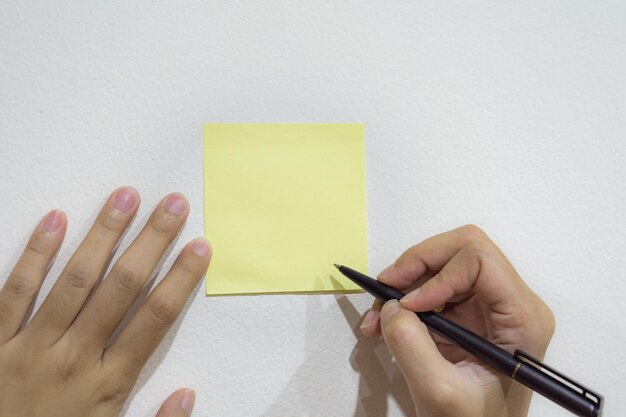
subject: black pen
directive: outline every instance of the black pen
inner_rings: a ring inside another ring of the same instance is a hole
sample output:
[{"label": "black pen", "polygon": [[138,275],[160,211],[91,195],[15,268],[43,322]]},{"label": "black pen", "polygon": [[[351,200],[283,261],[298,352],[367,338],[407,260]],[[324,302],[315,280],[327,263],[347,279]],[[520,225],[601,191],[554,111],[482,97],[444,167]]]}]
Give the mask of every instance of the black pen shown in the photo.
[{"label": "black pen", "polygon": [[[480,360],[538,393],[555,402],[577,415],[587,417],[597,417],[601,416],[603,401],[602,396],[593,392],[520,350],[516,350],[513,355],[487,340],[449,320],[442,315],[433,311],[415,313],[430,330],[460,347]],[[383,302],[393,299],[399,300],[405,295],[396,289],[345,266],[334,264],[341,273],[378,299]]]}]

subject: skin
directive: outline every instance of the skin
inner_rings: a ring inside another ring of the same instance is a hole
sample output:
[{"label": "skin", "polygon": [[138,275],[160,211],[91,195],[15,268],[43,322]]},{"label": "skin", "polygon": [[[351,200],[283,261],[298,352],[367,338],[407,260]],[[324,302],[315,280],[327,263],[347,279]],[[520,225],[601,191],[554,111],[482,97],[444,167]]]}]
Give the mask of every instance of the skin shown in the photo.
[{"label": "skin", "polygon": [[[166,196],[157,206],[143,229],[94,291],[94,287],[106,270],[112,254],[137,211],[140,199],[139,194],[131,187],[122,187],[114,192],[107,200],[90,230],[58,278],[44,302],[27,325],[23,325],[25,317],[63,240],[67,226],[66,215],[57,209],[49,212],[36,227],[22,255],[0,291],[0,415],[37,417],[74,416],[113,417],[119,414],[142,368],[180,313],[194,288],[205,273],[211,259],[211,248],[206,240],[199,238],[188,243],[182,250],[167,274],[109,346],[107,342],[154,271],[166,250],[184,225],[189,212],[189,204],[183,195],[175,193]],[[173,393],[163,404],[157,417],[189,417],[196,397],[191,389],[182,389]]]},{"label": "skin", "polygon": [[526,285],[500,250],[482,230],[475,226],[469,225],[430,238],[410,248],[379,275],[378,280],[402,290],[407,294],[399,301],[389,301],[383,306],[376,302],[365,317],[361,327],[363,333],[369,336],[382,335],[387,346],[395,358],[408,384],[419,417],[464,416],[469,417],[502,416],[527,416],[532,392],[520,384],[499,373],[438,336],[431,333],[413,312],[426,311],[445,305],[444,315],[512,353],[519,348],[542,360],[555,329],[554,315],[542,300]]},{"label": "skin", "polygon": [[[131,187],[121,187],[108,198],[91,229],[58,278],[41,307],[26,325],[25,318],[62,243],[67,227],[66,215],[57,209],[48,213],[36,227],[22,255],[0,291],[0,415],[39,417],[113,417],[118,416],[144,365],[179,315],[191,293],[206,271],[212,254],[211,246],[202,237],[191,241],[183,248],[170,270],[114,340],[109,340],[161,260],[166,250],[183,226],[190,210],[187,200],[178,193],[168,195],[158,204],[144,228],[98,285],[119,242],[139,208],[139,194]],[[476,226],[466,226],[431,238],[409,249],[379,276],[380,281],[404,290],[407,294],[400,302],[390,301],[382,308],[376,302],[363,321],[362,332],[369,336],[382,335],[406,379],[419,417],[453,416],[527,416],[531,392],[470,357],[465,352],[430,334],[412,311],[426,311],[447,303],[452,306],[443,314],[509,351],[519,348],[542,359],[554,330],[554,318],[548,307],[528,288],[496,245]],[[157,417],[186,417],[191,415],[195,399],[194,391],[183,387],[170,395],[158,410]]]}]

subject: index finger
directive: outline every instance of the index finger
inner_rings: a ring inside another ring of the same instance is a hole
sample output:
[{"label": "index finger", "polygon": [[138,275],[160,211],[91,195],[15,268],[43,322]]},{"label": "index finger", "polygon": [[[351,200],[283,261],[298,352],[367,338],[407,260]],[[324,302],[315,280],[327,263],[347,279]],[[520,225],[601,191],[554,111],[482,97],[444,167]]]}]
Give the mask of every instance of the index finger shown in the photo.
[{"label": "index finger", "polygon": [[[418,288],[439,271],[472,240],[487,238],[481,229],[473,225],[467,225],[462,227],[431,237],[408,249],[391,265],[381,272],[377,278],[380,282],[398,289],[406,293]],[[380,333],[380,311],[383,303],[374,301],[371,310],[366,316],[361,327],[362,332],[369,337]]]},{"label": "index finger", "polygon": [[468,225],[433,236],[406,250],[397,260],[378,275],[378,281],[391,286],[400,290],[414,289],[416,281],[426,275],[432,275],[440,270],[469,243],[478,240],[484,241],[498,251],[495,245],[480,228],[474,225]]}]

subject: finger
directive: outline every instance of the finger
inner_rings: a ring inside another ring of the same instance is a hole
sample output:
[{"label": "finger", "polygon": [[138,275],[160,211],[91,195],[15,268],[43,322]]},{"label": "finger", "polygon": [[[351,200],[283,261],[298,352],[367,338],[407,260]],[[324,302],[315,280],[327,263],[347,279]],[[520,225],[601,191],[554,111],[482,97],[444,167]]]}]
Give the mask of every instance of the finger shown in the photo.
[{"label": "finger", "polygon": [[473,225],[468,225],[429,238],[405,251],[395,262],[378,275],[378,279],[382,282],[401,290],[409,288],[421,277],[428,275],[433,276],[432,271],[438,271],[467,244],[474,241],[489,241],[487,235],[480,229]]},{"label": "finger", "polygon": [[445,265],[437,275],[419,288],[405,295],[401,301],[403,306],[414,311],[422,311],[431,310],[447,302],[457,302],[467,299],[475,293],[479,298],[493,310],[498,311],[504,309],[507,305],[518,304],[528,290],[507,260],[490,245],[486,245],[481,242],[474,242],[466,246]]},{"label": "finger", "polygon": [[144,304],[105,353],[103,359],[106,366],[118,367],[119,371],[133,377],[138,374],[141,369],[179,315],[195,286],[205,273],[211,258],[211,249],[206,239],[200,238],[191,242],[183,249],[167,275],[152,292]]},{"label": "finger", "polygon": [[[464,245],[439,271],[437,275],[418,288],[406,294],[400,302],[404,307],[414,311],[432,310],[448,302],[459,303],[467,300],[475,294],[482,304],[488,339],[507,350],[521,348],[540,358],[543,355],[554,331],[554,317],[551,311],[543,302],[523,281],[509,261],[494,243],[479,229],[474,226],[467,226],[456,231],[463,236],[457,239]],[[444,257],[432,261],[432,269],[437,269],[439,260]]]},{"label": "finger", "polygon": [[[381,334],[380,319],[380,311],[382,307],[382,303],[378,300],[374,300],[372,307],[365,316],[360,327],[362,333],[366,336],[378,336]],[[428,271],[406,289],[405,291],[409,291],[420,286],[434,275],[433,271]]]},{"label": "finger", "polygon": [[25,331],[31,331],[39,337],[55,341],[66,331],[82,307],[92,288],[102,274],[108,262],[115,247],[135,214],[139,204],[139,195],[135,190],[129,187],[123,187],[116,190],[109,198],[101,210],[95,222],[75,253],[66,266],[41,307]]},{"label": "finger", "polygon": [[50,265],[61,245],[67,228],[67,220],[65,214],[58,210],[52,210],[39,223],[31,236],[25,249],[4,285],[0,291],[0,343],[7,341],[15,335],[19,329],[42,284]]},{"label": "finger", "polygon": [[361,332],[366,336],[375,336],[381,334],[380,325],[380,311],[382,307],[382,302],[376,299],[373,303],[372,308],[368,311],[363,320],[360,326]]},{"label": "finger", "polygon": [[91,299],[81,312],[70,330],[79,339],[98,349],[103,349],[106,342],[125,315],[151,276],[166,250],[182,228],[189,212],[189,206],[185,197],[177,193],[173,193],[164,198],[154,211],[144,228],[122,256],[118,260]]},{"label": "finger", "polygon": [[156,417],[188,417],[191,415],[195,402],[195,393],[193,390],[186,388],[181,388],[170,395],[161,406],[156,415]]},{"label": "finger", "polygon": [[444,384],[454,380],[457,372],[452,364],[446,361],[439,352],[426,327],[413,312],[405,309],[395,300],[391,300],[384,305],[381,311],[381,320],[383,335],[388,348],[396,360],[400,369],[406,380],[413,395],[416,404],[429,401],[432,396],[437,384]]}]

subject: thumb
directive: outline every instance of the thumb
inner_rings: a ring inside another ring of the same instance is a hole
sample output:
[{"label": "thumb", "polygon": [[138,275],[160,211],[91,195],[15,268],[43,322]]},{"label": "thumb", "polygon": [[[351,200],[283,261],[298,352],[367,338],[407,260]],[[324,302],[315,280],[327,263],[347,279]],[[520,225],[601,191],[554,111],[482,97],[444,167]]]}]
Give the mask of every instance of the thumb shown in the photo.
[{"label": "thumb", "polygon": [[156,417],[189,417],[193,409],[195,401],[195,393],[192,389],[186,388],[181,388],[173,393],[164,401],[156,415]]},{"label": "thumb", "polygon": [[450,382],[455,381],[456,368],[442,356],[424,324],[420,320],[415,313],[402,307],[396,299],[386,302],[381,311],[381,323],[383,336],[387,346],[397,362],[399,367],[407,382],[414,399],[415,403],[430,403],[434,395],[441,397],[440,389],[442,385],[450,386]]}]

